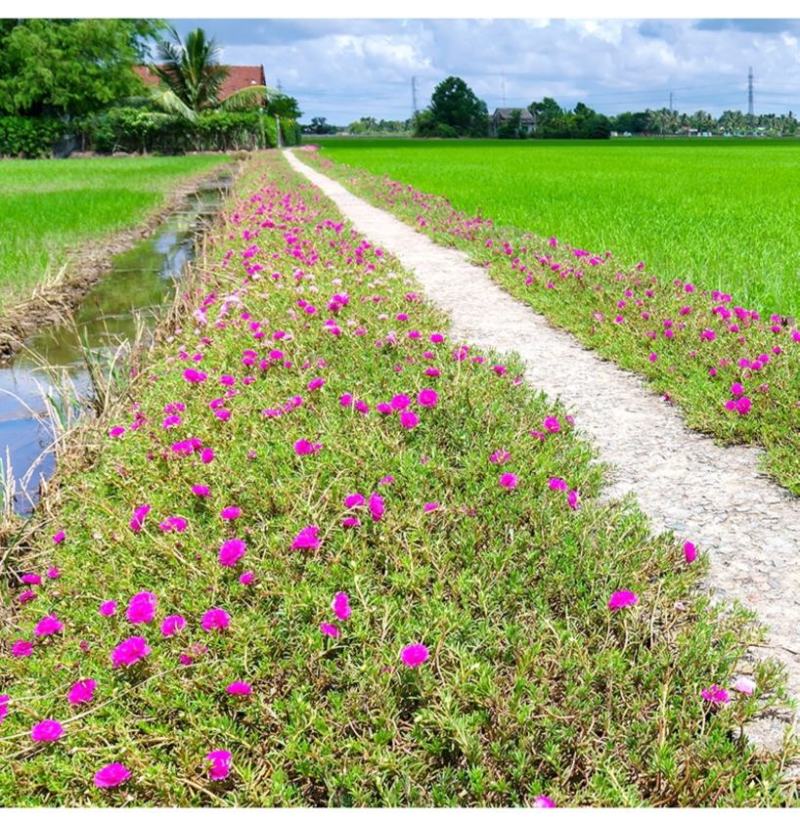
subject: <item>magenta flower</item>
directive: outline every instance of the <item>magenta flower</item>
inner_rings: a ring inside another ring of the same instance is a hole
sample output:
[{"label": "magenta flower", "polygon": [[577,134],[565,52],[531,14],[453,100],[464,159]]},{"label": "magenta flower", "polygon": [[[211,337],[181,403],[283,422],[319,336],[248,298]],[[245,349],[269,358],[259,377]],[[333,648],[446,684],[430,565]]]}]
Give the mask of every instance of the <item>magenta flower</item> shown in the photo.
[{"label": "magenta flower", "polygon": [[255,580],[255,573],[252,571],[247,571],[242,573],[239,577],[239,583],[245,586],[248,586],[253,584]]},{"label": "magenta flower", "polygon": [[433,501],[424,503],[423,508],[424,513],[430,513],[440,508],[440,503]]},{"label": "magenta flower", "polygon": [[139,533],[142,529],[146,518],[151,509],[150,505],[146,504],[135,508],[135,509],[129,523],[130,529],[135,533]]},{"label": "magenta flower", "polygon": [[491,454],[489,459],[491,463],[501,465],[508,463],[511,459],[511,454],[507,451],[503,449],[499,449]]},{"label": "magenta flower", "polygon": [[730,696],[726,690],[715,684],[701,692],[702,699],[714,705],[720,705],[730,702]]},{"label": "magenta flower", "polygon": [[32,655],[34,647],[34,643],[26,640],[20,640],[13,643],[11,649],[11,654],[16,658],[28,657]]},{"label": "magenta flower", "polygon": [[70,704],[75,705],[90,702],[93,698],[98,683],[93,679],[83,679],[74,683],[69,692],[67,697]]},{"label": "magenta flower", "polygon": [[400,422],[403,428],[410,430],[416,427],[419,423],[419,417],[412,411],[405,411],[400,414]]},{"label": "magenta flower", "polygon": [[223,609],[216,608],[206,611],[201,618],[201,628],[208,633],[215,630],[220,631],[226,630],[230,624],[230,615]]},{"label": "magenta flower", "polygon": [[231,521],[240,517],[242,512],[240,507],[234,506],[229,506],[222,509],[220,513],[221,519]]},{"label": "magenta flower", "polygon": [[545,795],[540,795],[535,798],[532,807],[537,808],[557,808],[556,804],[549,796]]},{"label": "magenta flower", "polygon": [[0,723],[1,725],[8,715],[10,699],[9,695],[5,694],[0,694]]},{"label": "magenta flower", "polygon": [[390,403],[391,408],[396,411],[402,411],[408,408],[411,402],[410,398],[405,394],[394,395]]},{"label": "magenta flower", "polygon": [[232,757],[231,752],[223,749],[208,752],[205,758],[210,763],[208,767],[208,775],[211,780],[217,781],[226,779],[229,775],[231,769]]},{"label": "magenta flower", "polygon": [[402,662],[406,667],[411,668],[418,667],[426,662],[429,658],[429,653],[428,648],[423,644],[418,643],[406,645],[401,651],[400,656]]},{"label": "magenta flower", "polygon": [[686,541],[683,547],[684,557],[687,564],[693,563],[697,558],[697,550],[695,545],[691,541]]},{"label": "magenta flower", "polygon": [[348,509],[356,507],[360,507],[366,505],[366,500],[364,496],[356,493],[347,496],[344,500],[344,506]]},{"label": "magenta flower", "polygon": [[113,668],[124,667],[130,667],[138,662],[150,654],[151,650],[144,637],[138,636],[133,636],[118,644],[112,651],[111,658]]},{"label": "magenta flower", "polygon": [[568,486],[566,482],[563,478],[557,477],[551,477],[548,481],[548,486],[550,490],[556,491],[563,492],[568,490]]},{"label": "magenta flower", "polygon": [[134,624],[143,623],[150,623],[154,620],[157,604],[157,597],[152,592],[146,591],[141,591],[134,595],[129,602],[126,615],[129,622]]},{"label": "magenta flower", "polygon": [[337,592],[332,600],[331,607],[333,612],[337,619],[344,621],[348,620],[351,615],[351,608],[348,595],[344,592]]},{"label": "magenta flower", "polygon": [[508,472],[501,475],[499,479],[499,483],[500,487],[510,490],[515,489],[518,485],[519,480],[516,474]]},{"label": "magenta flower", "polygon": [[373,521],[380,521],[382,518],[385,511],[385,504],[383,498],[377,494],[371,494],[369,501],[369,508]]},{"label": "magenta flower", "polygon": [[341,632],[339,628],[335,625],[327,622],[322,622],[319,627],[319,630],[325,635],[329,636],[333,638],[338,638],[341,636]]},{"label": "magenta flower", "polygon": [[562,430],[559,422],[557,418],[552,416],[545,417],[543,424],[544,428],[550,433],[558,433]]},{"label": "magenta flower", "polygon": [[24,584],[33,586],[37,585],[41,585],[42,579],[40,575],[31,573],[23,574],[20,578],[21,582]]},{"label": "magenta flower", "polygon": [[47,573],[47,577],[50,579],[57,579],[61,577],[61,572],[59,568],[55,566],[48,568]]},{"label": "magenta flower", "polygon": [[209,486],[205,485],[193,485],[191,489],[193,494],[200,497],[206,497],[210,495],[210,490]]},{"label": "magenta flower", "polygon": [[420,405],[424,407],[431,408],[436,406],[438,402],[438,394],[434,389],[426,388],[419,392],[417,400]]},{"label": "magenta flower", "polygon": [[215,451],[211,448],[203,448],[200,453],[201,460],[204,464],[208,464],[212,462],[215,457]]},{"label": "magenta flower", "polygon": [[316,550],[320,547],[321,543],[318,537],[319,529],[316,525],[308,525],[299,532],[293,541],[291,547],[292,550]]},{"label": "magenta flower", "polygon": [[160,628],[161,634],[165,637],[171,637],[180,632],[185,628],[187,624],[186,620],[183,616],[176,614],[165,617],[161,624]]},{"label": "magenta flower", "polygon": [[240,539],[230,539],[223,543],[219,550],[219,564],[225,567],[233,567],[242,559],[246,551],[246,543]]},{"label": "magenta flower", "polygon": [[121,763],[115,762],[104,766],[94,774],[94,782],[95,786],[101,789],[107,789],[119,786],[130,778],[131,772],[124,766]]},{"label": "magenta flower", "polygon": [[106,617],[110,617],[114,615],[117,610],[117,602],[114,600],[108,600],[101,603],[98,609],[99,615]]},{"label": "magenta flower", "polygon": [[580,507],[580,498],[577,490],[572,489],[567,492],[567,500],[568,504],[571,509],[576,510]]},{"label": "magenta flower", "polygon": [[50,614],[40,620],[35,627],[34,632],[36,637],[43,637],[52,635],[61,632],[63,629],[63,624],[54,614]]},{"label": "magenta flower", "polygon": [[248,683],[244,681],[232,681],[226,688],[226,694],[238,696],[248,696],[252,694],[252,686]]},{"label": "magenta flower", "polygon": [[35,742],[44,743],[54,742],[60,738],[64,732],[63,726],[58,721],[50,719],[46,719],[33,726],[31,730],[31,737]]},{"label": "magenta flower", "polygon": [[612,594],[608,602],[608,608],[613,611],[631,607],[638,603],[638,596],[632,591],[625,589],[621,589]]},{"label": "magenta flower", "polygon": [[322,443],[316,442],[312,442],[306,439],[300,439],[295,442],[294,447],[295,453],[300,456],[305,456],[314,454],[322,448]]}]

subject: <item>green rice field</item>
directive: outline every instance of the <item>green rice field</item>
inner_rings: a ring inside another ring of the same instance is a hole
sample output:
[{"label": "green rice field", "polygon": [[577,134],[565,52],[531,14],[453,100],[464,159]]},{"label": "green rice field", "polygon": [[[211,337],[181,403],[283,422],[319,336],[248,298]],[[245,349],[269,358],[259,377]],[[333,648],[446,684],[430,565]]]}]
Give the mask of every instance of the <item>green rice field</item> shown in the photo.
[{"label": "green rice field", "polygon": [[800,315],[800,212],[796,204],[800,175],[800,144],[794,141],[725,139],[688,141],[455,141],[334,139],[323,141],[323,156],[410,183],[423,191],[447,196],[456,209],[494,219],[495,223],[526,229],[598,252],[609,250],[626,266],[644,259],[649,270],[666,280],[681,276],[703,286],[732,292],[735,300],[762,311]]},{"label": "green rice field", "polygon": [[134,227],[151,210],[158,207],[179,183],[226,161],[226,157],[218,155],[205,156],[106,158],[58,160],[5,160],[0,163],[0,305],[22,295],[49,274],[54,274],[65,259],[67,252],[115,231]]}]

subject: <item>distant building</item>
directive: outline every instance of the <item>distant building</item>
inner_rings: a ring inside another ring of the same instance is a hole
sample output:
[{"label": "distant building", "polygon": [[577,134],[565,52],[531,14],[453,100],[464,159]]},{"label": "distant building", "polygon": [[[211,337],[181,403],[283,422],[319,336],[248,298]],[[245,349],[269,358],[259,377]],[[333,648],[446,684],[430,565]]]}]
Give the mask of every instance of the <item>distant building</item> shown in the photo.
[{"label": "distant building", "polygon": [[[266,82],[263,66],[228,66],[229,73],[221,85],[219,99],[223,100],[235,93],[249,87],[258,85],[265,86]],[[157,86],[160,82],[160,78],[145,65],[134,66],[135,73],[149,86]]]},{"label": "distant building", "polygon": [[528,109],[524,108],[497,108],[492,116],[491,121],[490,128],[492,136],[497,136],[499,129],[510,122],[515,112],[520,112],[520,129],[523,133],[528,134],[532,133],[535,128],[535,119]]}]

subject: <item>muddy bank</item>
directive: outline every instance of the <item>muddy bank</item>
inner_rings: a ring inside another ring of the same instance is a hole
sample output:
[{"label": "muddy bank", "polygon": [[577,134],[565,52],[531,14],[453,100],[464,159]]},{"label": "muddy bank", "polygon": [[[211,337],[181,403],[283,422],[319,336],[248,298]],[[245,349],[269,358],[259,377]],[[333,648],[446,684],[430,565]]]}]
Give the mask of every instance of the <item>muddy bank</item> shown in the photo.
[{"label": "muddy bank", "polygon": [[185,181],[170,193],[166,201],[134,227],[116,232],[108,237],[89,242],[85,248],[72,252],[59,274],[53,278],[36,286],[31,294],[0,312],[0,361],[8,360],[20,349],[27,338],[44,327],[58,325],[77,309],[94,285],[111,270],[113,257],[132,248],[139,242],[153,235],[166,218],[185,207],[190,197],[205,186],[222,177],[236,178],[241,168],[241,161],[233,161],[222,165],[211,171]]}]

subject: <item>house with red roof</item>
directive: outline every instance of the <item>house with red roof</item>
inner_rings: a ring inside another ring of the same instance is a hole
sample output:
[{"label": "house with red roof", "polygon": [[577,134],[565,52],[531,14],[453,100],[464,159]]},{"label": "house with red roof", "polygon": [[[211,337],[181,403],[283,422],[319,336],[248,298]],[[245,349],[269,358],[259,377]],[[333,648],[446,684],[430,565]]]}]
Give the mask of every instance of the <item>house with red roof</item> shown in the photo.
[{"label": "house with red roof", "polygon": [[[228,66],[229,72],[221,86],[219,97],[221,102],[231,95],[246,88],[259,85],[266,85],[265,75],[263,66]],[[161,79],[145,65],[134,66],[135,73],[149,86],[157,86]]]}]

